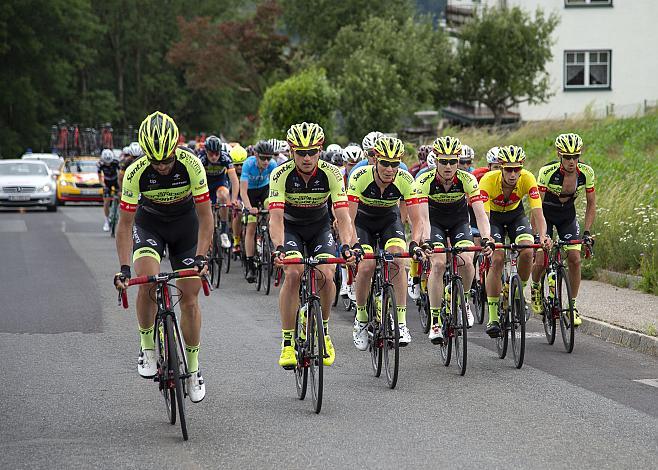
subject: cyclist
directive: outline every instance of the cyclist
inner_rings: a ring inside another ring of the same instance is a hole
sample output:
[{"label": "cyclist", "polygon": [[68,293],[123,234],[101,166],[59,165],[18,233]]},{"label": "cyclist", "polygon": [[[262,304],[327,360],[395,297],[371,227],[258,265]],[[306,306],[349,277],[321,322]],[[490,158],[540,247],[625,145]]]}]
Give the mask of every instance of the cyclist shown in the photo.
[{"label": "cyclist", "polygon": [[254,260],[256,224],[257,220],[256,216],[260,208],[264,207],[269,194],[269,181],[270,175],[277,165],[274,159],[275,149],[270,141],[260,141],[255,146],[255,151],[257,155],[247,158],[243,166],[240,182],[240,193],[244,206],[249,212],[245,235],[245,253],[248,265],[247,281],[253,284],[256,280],[256,274]]},{"label": "cyclist", "polygon": [[132,142],[127,148],[127,152],[124,152],[124,157],[121,161],[119,165],[119,187],[121,188],[122,183],[125,171],[136,159],[144,155],[144,154],[138,142]]},{"label": "cyclist", "polygon": [[[548,249],[550,248],[550,238],[546,236],[546,224],[542,211],[541,201],[535,178],[531,173],[523,168],[526,158],[524,150],[520,146],[510,145],[500,147],[498,155],[502,168],[500,171],[490,171],[483,176],[480,182],[480,189],[486,212],[490,214],[491,235],[496,243],[504,243],[506,233],[511,242],[521,245],[532,244],[534,240],[528,219],[524,212],[522,198],[527,195],[531,210],[531,215],[535,223],[538,233],[543,234],[540,238],[542,244]],[[490,337],[495,338],[501,334],[498,312],[498,302],[502,286],[501,278],[505,256],[503,250],[494,252],[491,268],[486,280],[486,286],[489,316],[489,320],[486,331]],[[517,261],[518,272],[524,288],[529,278],[532,265],[532,251],[527,249],[520,251]]]},{"label": "cyclist", "polygon": [[[239,181],[229,154],[230,147],[221,141],[217,136],[212,135],[204,139],[205,150],[199,152],[199,157],[205,169],[208,180],[211,204],[218,203],[228,205],[236,204],[239,192]],[[220,208],[219,214],[220,218],[220,243],[223,248],[228,248],[232,245],[228,235],[228,207]],[[229,182],[231,187],[231,190],[229,194]]]},{"label": "cyclist", "polygon": [[422,145],[418,147],[417,154],[418,158],[418,162],[411,167],[410,166],[409,172],[415,177],[417,176],[418,172],[422,169],[427,167],[427,157],[433,146],[427,145]]},{"label": "cyclist", "polygon": [[[351,174],[348,187],[349,211],[355,227],[355,237],[365,253],[374,253],[378,237],[383,248],[392,253],[403,253],[406,248],[405,233],[400,214],[399,202],[403,200],[413,222],[418,223],[413,177],[407,171],[399,169],[405,151],[403,142],[396,138],[382,136],[374,143],[375,164],[362,167]],[[367,317],[366,303],[375,267],[375,260],[365,260],[360,262],[358,274],[356,278],[356,316],[353,327],[353,340],[356,348],[362,351],[368,347]],[[398,302],[397,311],[400,339],[400,346],[407,346],[411,341],[411,336],[406,324],[405,267],[401,259],[395,262],[399,273],[391,277]]]},{"label": "cyclist", "polygon": [[[172,270],[195,269],[202,274],[207,273],[207,259],[205,255],[212,239],[213,220],[204,168],[196,157],[184,147],[177,148],[178,129],[172,118],[156,110],[141,123],[138,134],[140,145],[147,157],[137,160],[126,169],[122,189],[121,212],[116,237],[117,249],[121,268],[114,281],[117,288],[126,288],[130,273],[131,250],[136,275],[154,275],[160,273],[160,262],[165,246],[167,246]],[[182,294],[180,299],[181,325],[190,376],[187,380],[187,391],[193,403],[201,401],[205,395],[205,383],[197,365],[200,340],[201,314],[197,297],[201,286],[200,278],[179,279],[176,283]],[[147,379],[155,376],[157,367],[154,349],[153,334],[155,303],[150,294],[151,285],[139,285],[136,307],[139,326],[141,348],[138,361],[138,373]]]},{"label": "cyclist", "polygon": [[[580,239],[580,231],[575,208],[575,199],[585,188],[586,200],[585,224],[582,238],[591,243],[593,242],[590,230],[595,218],[596,207],[595,186],[595,176],[591,167],[579,162],[582,151],[583,141],[577,133],[559,134],[555,141],[555,146],[559,160],[541,168],[538,175],[538,185],[543,202],[542,206],[547,228],[548,237],[552,237],[554,227],[556,227],[560,240]],[[566,246],[569,279],[573,295],[574,326],[579,326],[582,322],[576,307],[576,300],[579,289],[581,274],[581,245]],[[540,285],[539,281],[544,272],[543,257],[536,256],[532,274],[532,308],[535,313],[540,314],[542,310]]]},{"label": "cyclist", "polygon": [[472,173],[476,178],[479,182],[484,175],[485,174],[490,171],[496,171],[501,169],[500,162],[498,158],[499,151],[499,147],[491,147],[486,154],[487,166],[475,168]]},{"label": "cyclist", "polygon": [[[247,158],[247,150],[240,145],[238,144],[231,148],[230,154],[237,177],[241,178],[243,166]],[[241,215],[236,211],[234,211],[232,219],[233,245],[233,252],[239,252],[240,238],[242,228]],[[240,196],[238,196],[239,200]]]},{"label": "cyclist", "polygon": [[[335,242],[331,233],[326,200],[331,197],[340,237],[343,242],[341,249],[343,255],[350,262],[355,261],[350,249],[354,231],[349,216],[347,198],[339,169],[319,159],[324,141],[324,131],[318,124],[302,122],[291,126],[287,133],[287,141],[291,147],[292,158],[275,169],[270,176],[269,206],[270,214],[270,235],[275,248],[275,261],[279,266],[281,257],[295,258],[303,256],[304,246],[315,257],[331,257],[335,255]],[[282,323],[282,349],[278,364],[285,368],[293,368],[296,362],[295,350],[292,344],[302,267],[298,265],[288,265],[284,268],[285,278],[278,298]],[[322,362],[329,367],[335,361],[335,350],[328,332],[328,321],[335,292],[334,282],[322,283],[319,292],[322,306],[326,356]],[[319,265],[318,269],[325,279],[332,280],[335,268],[331,265]]]},{"label": "cyclist", "polygon": [[104,220],[103,231],[107,232],[110,230],[109,223],[109,208],[113,197],[113,193],[117,191],[119,186],[118,182],[119,168],[119,164],[116,159],[114,153],[111,149],[104,149],[98,162],[97,167],[98,177],[103,189],[103,202]]},{"label": "cyclist", "polygon": [[[354,170],[363,166],[370,165],[374,165],[376,160],[375,156],[374,147],[376,140],[385,135],[378,131],[372,131],[365,136],[362,141],[362,148],[367,158],[357,163],[352,169],[348,175],[348,178]],[[408,169],[404,162],[400,162],[400,168],[408,172]]]},{"label": "cyclist", "polygon": [[351,172],[355,165],[361,161],[366,159],[365,154],[361,147],[356,144],[352,144],[354,145],[349,145],[343,149],[342,153],[344,164],[344,170],[343,174],[345,186],[347,186],[347,180]]},{"label": "cyclist", "polygon": [[[472,205],[479,228],[483,235],[484,256],[490,255],[493,243],[490,239],[490,227],[481,199],[477,181],[474,176],[463,170],[457,169],[462,149],[461,140],[450,136],[441,136],[434,141],[432,150],[435,155],[436,168],[420,175],[416,180],[416,193],[420,206],[418,211],[426,217],[421,240],[428,240],[431,248],[444,248],[449,240],[453,247],[465,247],[474,246],[473,237],[470,229],[468,203]],[[433,344],[441,344],[443,340],[442,323],[440,312],[444,289],[443,280],[447,257],[445,253],[435,253],[430,255],[431,267],[431,275],[428,280],[428,290],[432,323],[429,338]],[[464,252],[459,255],[464,261],[461,271],[464,285],[470,286],[474,277],[473,252]],[[465,288],[465,306],[469,329],[475,321],[469,303],[470,290]],[[419,241],[418,235],[414,233],[414,240]]]},{"label": "cyclist", "polygon": [[472,166],[473,159],[475,158],[475,152],[470,146],[463,144],[461,153],[459,158],[458,169],[471,173],[476,169]]}]

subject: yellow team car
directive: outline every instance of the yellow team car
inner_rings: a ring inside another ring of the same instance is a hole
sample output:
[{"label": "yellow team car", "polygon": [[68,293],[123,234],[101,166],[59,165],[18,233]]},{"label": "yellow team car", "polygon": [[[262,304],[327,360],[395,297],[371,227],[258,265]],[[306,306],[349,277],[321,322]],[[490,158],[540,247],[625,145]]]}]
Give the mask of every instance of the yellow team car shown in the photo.
[{"label": "yellow team car", "polygon": [[57,181],[57,203],[61,205],[71,201],[91,201],[102,202],[103,198],[103,192],[98,175],[98,165],[99,159],[95,157],[77,157],[66,159],[63,166]]}]

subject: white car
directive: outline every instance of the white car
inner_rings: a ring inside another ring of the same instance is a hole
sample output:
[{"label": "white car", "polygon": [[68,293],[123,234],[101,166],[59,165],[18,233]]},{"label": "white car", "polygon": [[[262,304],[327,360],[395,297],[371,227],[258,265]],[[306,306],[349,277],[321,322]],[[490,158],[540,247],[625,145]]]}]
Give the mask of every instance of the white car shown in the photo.
[{"label": "white car", "polygon": [[53,178],[53,174],[45,162],[38,160],[33,161],[29,159],[9,159],[0,161],[0,206],[22,207],[27,206],[44,206],[49,211],[53,212],[57,210],[56,201],[56,183]]},{"label": "white car", "polygon": [[48,166],[53,174],[55,179],[59,176],[61,169],[64,163],[64,159],[57,154],[47,153],[26,153],[20,159],[37,160],[44,161]]}]

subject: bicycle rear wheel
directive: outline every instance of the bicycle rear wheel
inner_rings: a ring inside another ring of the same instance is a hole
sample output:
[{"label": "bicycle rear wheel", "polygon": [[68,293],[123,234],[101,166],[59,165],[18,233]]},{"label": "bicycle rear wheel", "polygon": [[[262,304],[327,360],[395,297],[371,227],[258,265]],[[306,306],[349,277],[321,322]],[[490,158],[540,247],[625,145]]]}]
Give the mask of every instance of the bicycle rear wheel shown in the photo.
[{"label": "bicycle rear wheel", "polygon": [[263,237],[263,241],[262,262],[264,266],[265,272],[265,294],[269,295],[271,288],[272,277],[273,271],[272,252],[272,248],[270,239],[266,231]]},{"label": "bicycle rear wheel", "polygon": [[520,276],[516,275],[511,279],[511,291],[510,306],[509,323],[510,337],[514,362],[517,369],[521,368],[524,360],[525,346],[526,315],[525,302]]},{"label": "bicycle rear wheel", "polygon": [[574,346],[575,334],[574,315],[573,304],[571,300],[572,296],[570,283],[565,269],[561,267],[557,270],[556,289],[556,303],[560,311],[560,325],[562,337],[565,349],[568,353],[572,353]]},{"label": "bicycle rear wheel", "polygon": [[542,321],[546,338],[549,345],[553,345],[555,340],[556,332],[556,319],[554,314],[555,302],[554,293],[551,297],[548,278],[548,272],[545,272],[541,279],[542,310]]},{"label": "bicycle rear wheel", "polygon": [[464,375],[466,371],[467,361],[467,330],[468,324],[466,310],[466,302],[464,294],[462,282],[460,278],[453,279],[452,304],[452,308],[454,323],[454,342],[455,356],[460,375]]},{"label": "bicycle rear wheel", "polygon": [[176,421],[175,387],[170,387],[168,361],[169,356],[167,339],[164,334],[164,324],[160,316],[156,316],[156,320],[154,326],[154,337],[156,348],[156,355],[158,362],[157,378],[160,391],[164,399],[168,420],[170,424],[174,425]]},{"label": "bicycle rear wheel", "polygon": [[335,285],[335,294],[332,306],[333,307],[337,306],[340,295],[340,289],[342,282],[341,267],[340,265],[336,265],[334,274],[333,281]]},{"label": "bicycle rear wheel", "polygon": [[323,361],[325,352],[324,345],[324,333],[322,321],[322,311],[318,299],[310,299],[307,315],[308,326],[307,331],[309,350],[308,348],[309,359],[310,379],[312,391],[312,400],[315,413],[319,413],[322,407],[323,391]]},{"label": "bicycle rear wheel", "polygon": [[420,324],[422,329],[425,334],[429,333],[431,326],[431,314],[429,302],[429,297],[426,291],[421,289],[420,296],[417,303],[420,320]]},{"label": "bicycle rear wheel", "polygon": [[306,358],[306,320],[301,318],[300,317],[300,309],[298,308],[296,316],[296,321],[294,335],[294,343],[297,355],[297,363],[294,369],[297,393],[300,400],[304,400],[307,391],[308,375],[308,368],[305,362]]},{"label": "bicycle rear wheel", "polygon": [[175,330],[172,315],[167,315],[165,318],[169,356],[168,359],[168,367],[175,387],[176,403],[178,409],[179,421],[181,428],[182,435],[184,440],[188,440],[188,433],[185,414],[185,398],[183,380],[185,380],[181,375],[181,365],[184,370],[184,363],[179,358],[179,349],[178,341],[175,335]]},{"label": "bicycle rear wheel", "polygon": [[388,387],[392,389],[396,387],[399,370],[399,329],[396,300],[392,286],[385,286],[383,289],[382,308],[383,354],[383,360]]},{"label": "bicycle rear wheel", "polygon": [[232,253],[232,248],[223,248],[222,251],[222,255],[224,267],[224,271],[225,273],[229,273],[231,263]]}]

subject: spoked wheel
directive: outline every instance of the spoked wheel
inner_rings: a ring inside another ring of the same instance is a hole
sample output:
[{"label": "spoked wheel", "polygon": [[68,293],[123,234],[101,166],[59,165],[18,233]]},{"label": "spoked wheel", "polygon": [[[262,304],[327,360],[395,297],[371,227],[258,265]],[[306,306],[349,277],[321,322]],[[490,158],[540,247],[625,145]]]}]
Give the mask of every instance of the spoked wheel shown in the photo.
[{"label": "spoked wheel", "polygon": [[154,333],[156,336],[156,353],[158,361],[158,366],[157,377],[160,391],[164,399],[168,420],[170,424],[174,425],[176,421],[175,387],[170,387],[171,383],[168,377],[168,359],[169,355],[167,339],[162,332],[164,331],[164,325],[160,318],[158,317],[154,326]]},{"label": "spoked wheel", "polygon": [[509,317],[510,321],[509,327],[510,331],[510,337],[514,362],[517,369],[521,368],[524,360],[525,346],[526,315],[525,302],[521,281],[518,275],[512,278],[511,286],[510,313]]},{"label": "spoked wheel", "polygon": [[307,357],[306,344],[306,322],[305,318],[300,318],[300,312],[298,308],[296,319],[296,325],[294,333],[294,342],[297,355],[297,363],[294,369],[297,393],[300,400],[304,400],[306,395],[308,379],[308,368],[305,362]]},{"label": "spoked wheel", "polygon": [[332,305],[333,307],[337,306],[340,295],[340,288],[342,284],[342,280],[341,269],[340,265],[336,265],[333,281],[335,285],[335,294],[334,299]]},{"label": "spoked wheel", "polygon": [[546,338],[549,345],[553,345],[555,340],[556,332],[556,321],[554,309],[555,307],[555,303],[554,292],[552,295],[549,287],[548,272],[545,272],[541,280],[542,308],[542,321]]},{"label": "spoked wheel", "polygon": [[179,348],[174,331],[173,318],[168,314],[165,319],[168,342],[167,340],[169,353],[168,361],[168,365],[170,376],[170,380],[173,380],[175,391],[176,401],[182,434],[184,440],[188,440],[188,433],[186,424],[185,409],[185,396],[183,386],[183,382],[184,378],[181,377],[181,361],[179,361]]},{"label": "spoked wheel", "polygon": [[441,314],[443,334],[444,338],[440,346],[440,352],[444,366],[448,367],[451,361],[452,353],[453,325],[452,314],[447,314],[443,308]]},{"label": "spoked wheel", "polygon": [[379,307],[376,301],[376,295],[371,295],[370,301],[368,329],[369,341],[369,348],[371,356],[371,364],[375,378],[381,376],[382,364],[382,358],[383,334],[381,322],[379,320],[381,316],[378,311]]},{"label": "spoked wheel", "polygon": [[504,359],[506,357],[508,345],[508,333],[509,328],[508,313],[507,309],[502,308],[502,303],[499,303],[499,318],[500,328],[501,332],[499,337],[495,339],[497,352],[500,359]]},{"label": "spoked wheel", "polygon": [[307,320],[309,324],[307,331],[310,336],[308,343],[309,364],[313,406],[316,413],[320,412],[322,406],[323,390],[323,361],[325,352],[324,343],[324,331],[322,321],[322,313],[318,299],[312,299],[309,303],[309,309],[307,313]]},{"label": "spoked wheel", "polygon": [[384,367],[386,372],[387,385],[392,389],[396,387],[399,370],[399,342],[400,336],[395,295],[392,287],[389,286],[384,288],[383,293],[382,306],[383,358]]},{"label": "spoked wheel", "polygon": [[421,289],[420,296],[417,302],[419,315],[420,319],[421,328],[425,334],[429,333],[431,326],[431,314],[429,302],[429,297],[426,291]]},{"label": "spoked wheel", "polygon": [[264,271],[263,261],[261,257],[263,252],[262,251],[262,245],[261,247],[261,255],[255,254],[254,261],[256,268],[257,277],[256,282],[256,290],[259,291],[261,290],[263,279],[263,269]]},{"label": "spoked wheel", "polygon": [[230,248],[223,248],[222,251],[222,256],[223,260],[224,270],[225,273],[229,273],[231,263],[232,253],[232,247],[228,247]]},{"label": "spoked wheel", "polygon": [[458,278],[453,281],[452,305],[453,317],[455,321],[453,330],[454,334],[454,342],[455,356],[460,375],[464,375],[466,371],[467,361],[467,325],[466,302],[463,290],[462,280]]},{"label": "spoked wheel", "polygon": [[273,273],[272,250],[271,243],[269,238],[266,234],[263,238],[263,243],[262,260],[263,268],[265,271],[264,278],[265,286],[265,294],[269,295],[271,289],[272,277]]},{"label": "spoked wheel", "polygon": [[572,352],[574,347],[575,333],[574,316],[571,288],[569,280],[565,269],[561,266],[557,272],[556,287],[556,304],[560,310],[560,325],[562,337],[565,349],[568,353]]},{"label": "spoked wheel", "polygon": [[471,290],[471,297],[473,305],[475,320],[478,324],[482,324],[484,322],[485,312],[487,305],[486,293],[482,293],[485,288],[484,283],[480,280],[474,280],[473,284],[473,288]]}]

